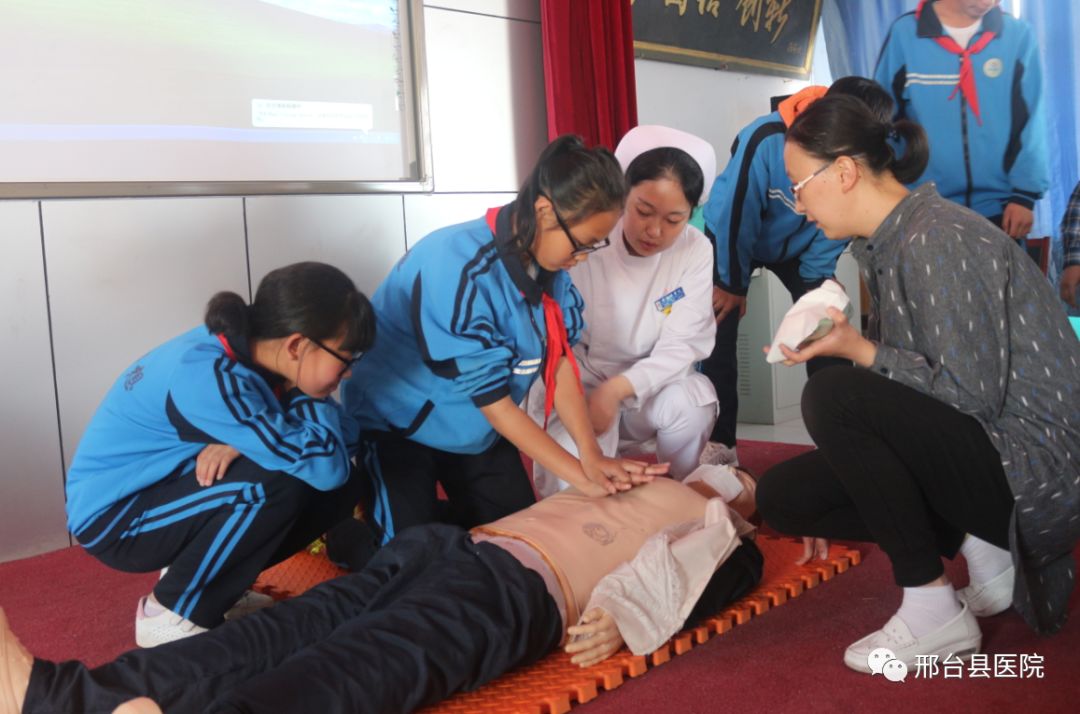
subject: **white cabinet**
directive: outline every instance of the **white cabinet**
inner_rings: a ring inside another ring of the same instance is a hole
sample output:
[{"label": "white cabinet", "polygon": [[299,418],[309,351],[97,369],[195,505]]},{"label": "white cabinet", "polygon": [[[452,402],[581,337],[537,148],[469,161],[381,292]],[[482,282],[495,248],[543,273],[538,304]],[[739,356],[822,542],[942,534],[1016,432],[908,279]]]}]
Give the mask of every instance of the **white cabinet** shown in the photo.
[{"label": "white cabinet", "polygon": [[[785,313],[792,305],[790,295],[779,279],[768,270],[759,270],[752,276],[747,303],[747,312],[740,324],[738,340],[739,400],[738,421],[743,423],[776,424],[801,417],[800,404],[802,389],[807,379],[804,366],[787,367],[782,364],[769,365],[766,361],[761,347],[769,345]],[[849,251],[844,251],[837,266],[837,279],[845,286],[853,304],[854,315],[860,315],[859,279],[857,266]]]}]

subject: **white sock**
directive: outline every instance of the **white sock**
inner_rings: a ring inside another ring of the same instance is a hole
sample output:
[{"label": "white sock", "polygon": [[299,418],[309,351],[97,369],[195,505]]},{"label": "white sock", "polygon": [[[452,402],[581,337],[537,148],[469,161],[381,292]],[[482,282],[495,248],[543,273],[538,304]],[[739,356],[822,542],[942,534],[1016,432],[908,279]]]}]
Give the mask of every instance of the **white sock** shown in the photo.
[{"label": "white sock", "polygon": [[914,636],[918,638],[938,629],[961,613],[962,608],[950,583],[939,586],[903,587],[903,600],[897,615],[909,628]]},{"label": "white sock", "polygon": [[1009,568],[1012,564],[1011,553],[1007,551],[975,537],[969,534],[965,539],[960,550],[967,562],[969,577],[972,585],[981,585],[988,582]]}]

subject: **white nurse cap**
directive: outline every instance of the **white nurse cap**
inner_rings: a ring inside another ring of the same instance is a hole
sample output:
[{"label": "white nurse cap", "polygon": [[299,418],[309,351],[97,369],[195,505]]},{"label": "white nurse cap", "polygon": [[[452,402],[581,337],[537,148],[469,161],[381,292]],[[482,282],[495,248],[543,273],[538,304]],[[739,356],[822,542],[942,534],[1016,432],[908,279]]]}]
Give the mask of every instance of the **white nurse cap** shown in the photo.
[{"label": "white nurse cap", "polygon": [[711,144],[701,138],[683,131],[659,125],[643,125],[631,129],[620,141],[615,151],[615,155],[624,172],[633,160],[646,151],[662,147],[673,147],[683,150],[696,160],[704,175],[704,187],[699,203],[703,204],[708,197],[717,172],[716,154]]}]

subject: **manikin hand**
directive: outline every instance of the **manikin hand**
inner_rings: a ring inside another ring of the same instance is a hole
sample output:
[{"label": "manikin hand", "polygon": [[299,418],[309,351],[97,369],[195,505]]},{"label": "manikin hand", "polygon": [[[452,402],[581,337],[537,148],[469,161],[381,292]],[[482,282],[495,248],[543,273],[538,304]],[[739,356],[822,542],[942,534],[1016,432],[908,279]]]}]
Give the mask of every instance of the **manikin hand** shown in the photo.
[{"label": "manikin hand", "polygon": [[618,651],[623,646],[624,641],[613,617],[601,608],[594,608],[584,613],[578,625],[569,626],[567,632],[571,639],[564,649],[571,657],[571,662],[582,667],[587,667],[603,661]]}]

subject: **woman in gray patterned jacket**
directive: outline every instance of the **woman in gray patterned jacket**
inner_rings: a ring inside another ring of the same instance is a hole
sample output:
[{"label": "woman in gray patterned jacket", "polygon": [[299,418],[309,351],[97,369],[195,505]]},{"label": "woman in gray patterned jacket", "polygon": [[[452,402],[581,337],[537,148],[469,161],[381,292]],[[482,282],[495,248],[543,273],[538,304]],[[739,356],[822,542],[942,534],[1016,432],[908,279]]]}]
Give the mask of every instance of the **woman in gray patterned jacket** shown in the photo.
[{"label": "woman in gray patterned jacket", "polygon": [[[763,476],[757,492],[759,510],[773,527],[796,536],[875,541],[891,560],[896,581],[903,589],[902,606],[884,627],[848,647],[844,662],[855,670],[879,672],[883,648],[910,667],[930,656],[971,655],[982,645],[976,617],[996,614],[1013,605],[1038,633],[1052,633],[1063,626],[1076,568],[1072,554],[1080,532],[1080,346],[1049,283],[1016,244],[980,215],[940,197],[931,183],[907,190],[926,165],[928,150],[924,130],[907,120],[885,125],[854,98],[838,97],[821,99],[799,117],[786,134],[785,162],[799,208],[832,239],[858,235],[852,246],[872,299],[871,339],[864,338],[838,311],[830,312],[835,327],[821,340],[785,355],[792,364],[820,356],[846,357],[856,365],[819,371],[807,384],[802,401],[803,416],[818,449],[777,466]],[[972,585],[956,593],[944,574],[942,556],[950,558],[964,553]],[[891,147],[903,144],[902,156]]]}]

